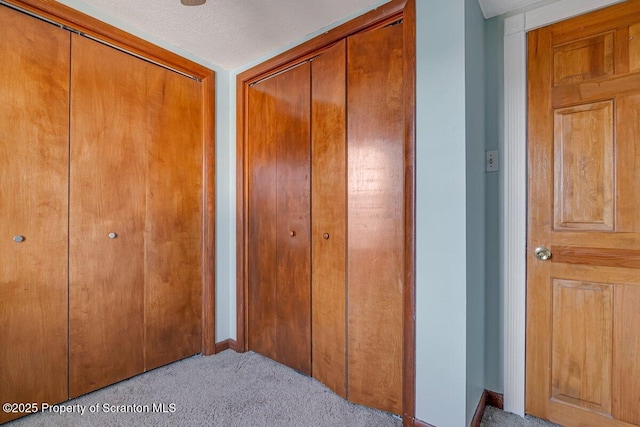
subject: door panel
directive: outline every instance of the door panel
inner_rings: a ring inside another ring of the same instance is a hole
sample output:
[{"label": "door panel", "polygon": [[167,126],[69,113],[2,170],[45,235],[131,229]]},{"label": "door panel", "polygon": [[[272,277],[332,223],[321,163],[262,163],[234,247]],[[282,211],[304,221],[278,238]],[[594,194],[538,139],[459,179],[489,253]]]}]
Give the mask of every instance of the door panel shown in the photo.
[{"label": "door panel", "polygon": [[200,84],[196,81],[159,67],[148,68],[147,93],[149,116],[147,150],[146,217],[145,244],[145,371],[197,353],[201,350],[202,274],[202,184],[202,121]]},{"label": "door panel", "polygon": [[249,135],[248,142],[250,175],[249,180],[249,309],[248,330],[249,348],[306,374],[311,374],[310,240],[310,67],[307,62],[254,85],[249,90]]},{"label": "door panel", "polygon": [[[616,146],[617,156],[617,164],[616,183],[618,191],[623,194],[632,194],[636,191],[640,182],[640,93],[617,97],[617,125],[615,129],[618,138]],[[620,232],[640,233],[640,197],[617,198],[616,203],[617,216],[616,221],[616,228]],[[640,87],[638,82],[635,87]]]},{"label": "door panel", "polygon": [[402,407],[402,349],[403,337],[402,318],[404,275],[404,118],[403,103],[403,25],[399,24],[368,31],[348,38],[348,268],[348,396],[351,401],[399,414]]},{"label": "door panel", "polygon": [[276,161],[277,165],[276,182],[276,208],[277,212],[276,231],[276,313],[276,360],[301,372],[311,376],[311,307],[310,270],[311,254],[310,231],[311,176],[310,165],[310,66],[307,62],[275,77],[278,89],[277,110]]},{"label": "door panel", "polygon": [[[565,425],[604,426],[639,425],[638,348],[640,329],[636,312],[631,308],[640,294],[640,223],[638,193],[640,152],[636,147],[640,90],[640,75],[637,71],[635,33],[640,22],[640,1],[631,1],[529,33],[529,107],[529,201],[527,275],[527,312],[526,409],[528,413]],[[552,249],[552,259],[544,262],[534,258],[533,251],[541,245]]]},{"label": "door panel", "polygon": [[600,77],[612,75],[614,70],[613,66],[614,58],[613,44],[614,36],[613,32],[608,32],[558,46],[554,47],[554,84],[557,85],[576,82]]},{"label": "door panel", "polygon": [[[147,138],[147,95],[144,83],[150,64],[111,48],[74,34],[72,38],[72,64],[70,227],[70,396],[74,397],[143,372],[144,320],[144,279],[145,175],[146,151],[144,142]],[[109,233],[116,233],[117,237],[109,238]]]},{"label": "door panel", "polygon": [[[0,6],[0,141],[0,326],[0,397],[2,402],[53,404],[68,399],[67,364],[68,286],[67,277],[69,129],[69,32],[5,7]],[[0,423],[25,415],[1,411]],[[14,236],[24,236],[24,242],[14,242]]]},{"label": "door panel", "polygon": [[249,205],[248,232],[249,236],[248,259],[248,349],[276,360],[276,244],[276,111],[277,81],[271,78],[250,87],[248,97],[248,168],[250,175],[248,180],[249,194]]},{"label": "door panel", "polygon": [[611,369],[612,353],[612,293],[613,285],[569,280],[553,279],[552,361],[552,384],[551,399],[556,400],[606,414],[611,414]]},{"label": "door panel", "polygon": [[554,145],[555,177],[554,229],[614,230],[614,199],[613,194],[615,182],[613,107],[613,101],[597,102],[555,110]]},{"label": "door panel", "polygon": [[346,398],[346,208],[346,41],[344,40],[312,60],[312,124],[312,255],[312,368],[313,376],[341,396]]}]

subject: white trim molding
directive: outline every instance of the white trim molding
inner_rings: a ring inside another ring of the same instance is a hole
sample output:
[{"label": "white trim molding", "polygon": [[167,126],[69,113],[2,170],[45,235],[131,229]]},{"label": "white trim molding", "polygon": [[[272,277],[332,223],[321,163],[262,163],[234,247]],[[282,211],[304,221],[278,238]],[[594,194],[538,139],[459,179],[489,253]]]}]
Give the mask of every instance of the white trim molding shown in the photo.
[{"label": "white trim molding", "polygon": [[543,0],[478,0],[485,19],[486,19],[530,6],[533,4],[541,2]]},{"label": "white trim molding", "polygon": [[503,220],[501,228],[503,263],[502,276],[504,291],[504,410],[523,416],[525,411],[525,344],[526,322],[526,254],[527,188],[526,107],[527,103],[526,86],[526,35],[527,31],[573,17],[626,0],[561,0],[505,19],[504,48],[504,165],[502,181],[502,215]]}]

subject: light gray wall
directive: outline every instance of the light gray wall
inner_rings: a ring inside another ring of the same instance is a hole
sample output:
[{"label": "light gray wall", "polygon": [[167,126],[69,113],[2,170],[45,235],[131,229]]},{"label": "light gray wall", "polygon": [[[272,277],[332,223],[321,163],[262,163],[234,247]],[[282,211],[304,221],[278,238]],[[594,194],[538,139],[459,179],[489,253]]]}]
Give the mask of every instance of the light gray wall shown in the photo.
[{"label": "light gray wall", "polygon": [[465,11],[466,127],[466,161],[467,183],[466,203],[467,245],[467,353],[466,425],[469,425],[485,387],[485,154],[485,71],[484,18],[477,0],[465,0]]},{"label": "light gray wall", "polygon": [[236,269],[236,158],[235,133],[235,77],[227,70],[217,74],[216,89],[216,124],[217,128],[216,153],[216,310],[216,341],[221,341],[236,336],[236,289],[235,285]]},{"label": "light gray wall", "polygon": [[467,324],[466,289],[467,243],[466,218],[466,174],[465,1],[418,0],[417,5],[417,139],[416,143],[417,171],[416,295],[417,301],[416,334],[416,418],[439,427],[462,426],[466,423],[466,332]]},{"label": "light gray wall", "polygon": [[[501,271],[500,242],[500,231],[499,227],[501,212],[499,203],[501,183],[500,178],[501,174],[497,172],[485,174],[486,208],[485,222],[486,242],[486,298],[485,302],[486,324],[485,370],[486,374],[486,389],[500,393],[503,391],[503,295],[500,277]],[[503,33],[504,17],[496,17],[485,21],[485,86],[486,90],[485,109],[485,121],[486,149],[503,151],[503,71]],[[502,160],[499,165],[502,169]]]}]

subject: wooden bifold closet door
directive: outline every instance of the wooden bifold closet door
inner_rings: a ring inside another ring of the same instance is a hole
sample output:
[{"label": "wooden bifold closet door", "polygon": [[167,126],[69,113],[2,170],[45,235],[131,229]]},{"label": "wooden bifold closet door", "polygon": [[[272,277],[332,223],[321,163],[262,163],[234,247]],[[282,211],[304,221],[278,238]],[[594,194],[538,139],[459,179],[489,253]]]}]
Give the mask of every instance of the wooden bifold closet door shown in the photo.
[{"label": "wooden bifold closet door", "polygon": [[249,309],[249,345],[251,349],[307,374],[311,374],[310,261],[310,90],[310,68],[308,62],[253,85],[249,92],[249,148],[250,153],[249,202],[251,207],[249,221],[250,248]]},{"label": "wooden bifold closet door", "polygon": [[[68,146],[69,124],[69,32],[0,6],[0,166],[0,399],[1,403],[24,402],[35,403],[39,406],[42,402],[55,403],[67,399],[67,301],[68,175],[69,159]],[[22,416],[25,410],[13,412],[0,411],[0,423]]]},{"label": "wooden bifold closet door", "polygon": [[346,266],[347,258],[346,249],[347,233],[346,202],[347,183],[346,168],[347,164],[346,129],[346,40],[342,40],[312,60],[312,199],[312,319],[312,376],[322,382],[342,397],[347,398],[346,355],[347,338],[346,317]]},{"label": "wooden bifold closet door", "polygon": [[192,141],[198,141],[202,132],[198,82],[101,44],[74,34],[72,39],[71,108],[70,237],[70,396],[77,396],[164,364],[196,353],[200,351],[201,271],[201,247],[202,147]]},{"label": "wooden bifold closet door", "polygon": [[404,267],[405,263],[404,242],[405,195],[404,190],[404,107],[403,60],[403,24],[393,24],[348,37],[348,269],[348,368],[349,400],[399,414],[402,408],[403,311]]},{"label": "wooden bifold closet door", "polygon": [[255,83],[248,88],[247,132],[248,218],[248,347],[318,379],[340,395],[352,401],[398,414],[402,413],[403,305],[405,249],[403,30],[402,22],[394,22],[343,39],[309,59]]},{"label": "wooden bifold closet door", "polygon": [[[213,132],[202,82],[0,4],[0,252],[0,402],[22,404],[0,412],[0,423],[37,411],[43,403],[56,404],[157,367],[209,349],[207,342],[213,340],[213,326],[205,338],[203,330],[203,307],[213,307],[212,298],[203,301],[203,289],[209,290],[204,251],[212,251],[212,191],[213,146],[204,145]],[[62,15],[76,13],[64,8]]]}]

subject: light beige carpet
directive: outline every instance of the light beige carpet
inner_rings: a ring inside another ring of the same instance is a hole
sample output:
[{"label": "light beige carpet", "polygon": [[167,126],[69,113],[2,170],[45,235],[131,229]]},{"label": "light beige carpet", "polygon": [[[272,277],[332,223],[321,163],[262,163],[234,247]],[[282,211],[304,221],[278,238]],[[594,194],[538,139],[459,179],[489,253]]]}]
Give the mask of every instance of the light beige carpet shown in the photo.
[{"label": "light beige carpet", "polygon": [[[76,412],[62,414],[51,411],[41,412],[3,425],[3,427],[50,426],[233,426],[315,426],[319,427],[342,426],[401,426],[401,419],[387,413],[348,403],[315,380],[252,352],[241,354],[228,350],[211,357],[195,356],[149,372],[62,404],[55,409],[72,409]],[[118,410],[134,410],[139,412],[112,412]],[[84,408],[84,414],[77,412]]]},{"label": "light beige carpet", "polygon": [[505,412],[492,406],[487,406],[481,423],[481,427],[493,427],[497,426],[504,427],[558,427],[557,425],[528,415],[523,418],[514,414]]}]

